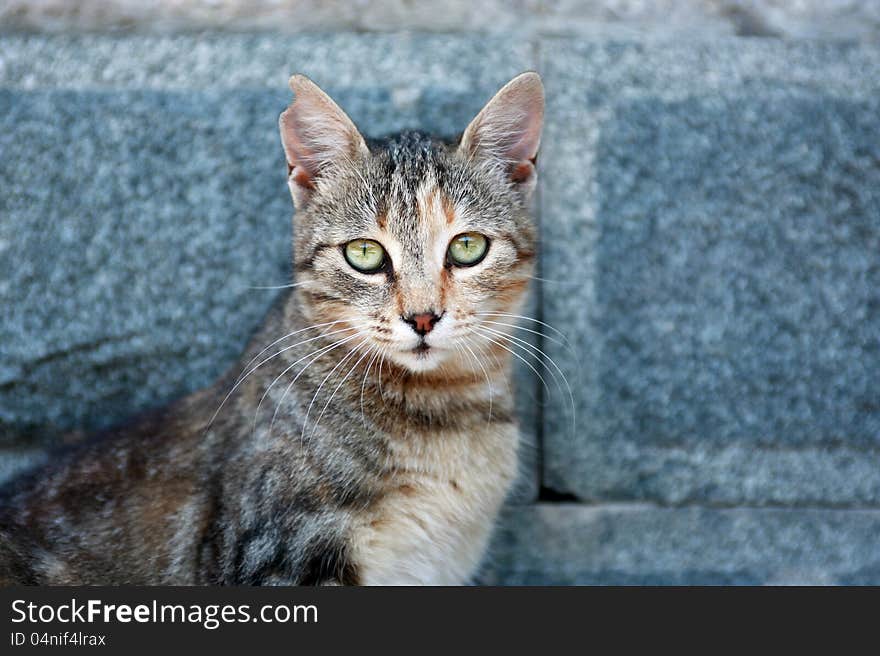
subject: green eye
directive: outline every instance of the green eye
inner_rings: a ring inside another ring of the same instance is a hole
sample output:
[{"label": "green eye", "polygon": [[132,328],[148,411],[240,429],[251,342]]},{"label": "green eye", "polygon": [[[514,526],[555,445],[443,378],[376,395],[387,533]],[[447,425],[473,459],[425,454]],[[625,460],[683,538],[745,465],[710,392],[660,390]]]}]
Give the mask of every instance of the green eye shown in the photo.
[{"label": "green eye", "polygon": [[381,269],[385,259],[385,252],[382,246],[376,241],[365,239],[357,239],[350,242],[345,246],[344,251],[346,259],[351,266],[357,270],[366,273],[374,273]]},{"label": "green eye", "polygon": [[482,260],[488,249],[488,241],[486,237],[478,233],[470,232],[458,235],[451,241],[448,251],[449,258],[452,263],[463,266],[470,266],[476,264]]}]

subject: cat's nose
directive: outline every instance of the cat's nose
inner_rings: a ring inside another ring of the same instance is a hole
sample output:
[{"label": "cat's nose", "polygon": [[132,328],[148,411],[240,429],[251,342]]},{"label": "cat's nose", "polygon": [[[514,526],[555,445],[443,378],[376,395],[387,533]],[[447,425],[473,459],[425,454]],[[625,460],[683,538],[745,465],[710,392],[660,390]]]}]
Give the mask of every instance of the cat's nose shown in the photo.
[{"label": "cat's nose", "polygon": [[412,326],[416,333],[423,336],[430,332],[441,317],[432,312],[427,312],[425,313],[413,314],[407,317],[403,317],[404,321]]}]

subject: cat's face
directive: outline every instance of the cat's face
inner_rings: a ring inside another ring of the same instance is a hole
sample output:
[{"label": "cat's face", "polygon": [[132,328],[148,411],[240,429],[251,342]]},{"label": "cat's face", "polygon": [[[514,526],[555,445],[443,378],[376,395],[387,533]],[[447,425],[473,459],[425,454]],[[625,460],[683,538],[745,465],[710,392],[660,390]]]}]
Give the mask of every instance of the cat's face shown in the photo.
[{"label": "cat's face", "polygon": [[390,360],[415,373],[446,367],[474,368],[500,338],[496,334],[502,324],[513,321],[503,315],[517,313],[531,276],[535,250],[535,228],[525,208],[535,181],[534,162],[540,137],[544,95],[537,74],[523,74],[503,88],[466,130],[460,144],[448,144],[411,131],[368,146],[343,112],[311,82],[297,75],[290,81],[297,99],[281,117],[282,136],[290,170],[289,182],[297,208],[294,257],[300,296],[315,322],[341,321],[358,331],[350,346],[362,344],[361,352],[381,352]]}]

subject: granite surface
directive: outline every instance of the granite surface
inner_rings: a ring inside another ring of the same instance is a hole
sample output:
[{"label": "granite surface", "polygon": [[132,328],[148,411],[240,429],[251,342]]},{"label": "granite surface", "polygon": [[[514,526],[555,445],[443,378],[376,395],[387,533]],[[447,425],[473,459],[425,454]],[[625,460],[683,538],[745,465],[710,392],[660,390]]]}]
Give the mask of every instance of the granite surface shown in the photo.
[{"label": "granite surface", "polygon": [[855,585],[880,581],[880,554],[876,547],[876,536],[880,530],[880,510],[715,508],[698,507],[662,508],[648,504],[630,504],[587,506],[572,504],[540,504],[510,509],[504,517],[478,581],[485,584],[540,585]]},{"label": "granite surface", "polygon": [[209,383],[231,364],[275,294],[255,288],[289,282],[290,210],[275,120],[290,98],[285,82],[292,71],[304,71],[325,87],[369,134],[416,126],[449,135],[461,129],[500,85],[525,68],[539,68],[545,81],[549,106],[541,156],[538,213],[542,228],[541,268],[529,314],[552,325],[538,344],[558,364],[540,368],[543,382],[522,364],[518,373],[524,440],[523,477],[499,530],[482,581],[510,583],[880,583],[876,544],[880,499],[880,171],[880,48],[868,45],[723,38],[700,42],[627,42],[411,34],[270,36],[214,34],[191,36],[4,36],[0,42],[0,479],[45,459],[44,446],[77,437]]},{"label": "granite surface", "polygon": [[870,73],[878,61],[875,49],[820,44],[747,43],[706,46],[580,45],[565,42],[541,50],[551,99],[544,152],[542,200],[544,321],[570,333],[574,354],[563,343],[545,343],[575,389],[575,426],[572,430],[570,398],[552,386],[544,416],[545,485],[583,500],[766,505],[873,505],[880,502],[880,394],[875,386],[880,365],[880,78]]}]

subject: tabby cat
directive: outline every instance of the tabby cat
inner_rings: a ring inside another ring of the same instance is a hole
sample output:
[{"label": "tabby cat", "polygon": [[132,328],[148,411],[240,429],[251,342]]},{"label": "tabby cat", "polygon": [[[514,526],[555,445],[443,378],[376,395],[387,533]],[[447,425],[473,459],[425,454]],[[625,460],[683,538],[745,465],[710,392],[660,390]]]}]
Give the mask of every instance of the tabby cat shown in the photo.
[{"label": "tabby cat", "polygon": [[299,74],[289,81],[295,99],[279,118],[296,216],[293,260],[296,280],[271,309],[236,366],[216,384],[54,457],[51,465],[12,482],[0,495],[0,580],[7,584],[461,584],[469,582],[483,556],[494,520],[516,473],[518,437],[511,386],[512,331],[533,270],[537,231],[528,211],[543,120],[543,87],[538,75],[528,71],[505,85],[472,121],[458,141],[449,142],[410,130],[381,140],[365,140],[345,113],[311,81]]}]

